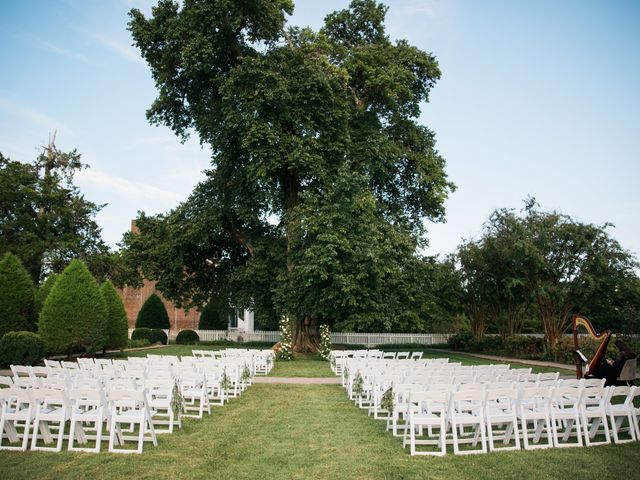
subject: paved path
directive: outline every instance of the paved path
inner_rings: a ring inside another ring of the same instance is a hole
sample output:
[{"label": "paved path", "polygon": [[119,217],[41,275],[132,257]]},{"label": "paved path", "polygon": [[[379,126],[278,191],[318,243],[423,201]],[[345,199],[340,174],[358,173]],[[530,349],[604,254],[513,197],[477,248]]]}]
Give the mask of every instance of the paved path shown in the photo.
[{"label": "paved path", "polygon": [[341,384],[341,379],[338,377],[254,377],[254,383],[273,384]]},{"label": "paved path", "polygon": [[575,371],[575,365],[570,365],[559,363],[544,361],[521,359],[500,356],[463,352],[447,350],[433,349],[447,354],[448,353],[459,355],[465,355],[494,361],[523,364],[534,366],[551,368],[561,370],[566,370]]}]

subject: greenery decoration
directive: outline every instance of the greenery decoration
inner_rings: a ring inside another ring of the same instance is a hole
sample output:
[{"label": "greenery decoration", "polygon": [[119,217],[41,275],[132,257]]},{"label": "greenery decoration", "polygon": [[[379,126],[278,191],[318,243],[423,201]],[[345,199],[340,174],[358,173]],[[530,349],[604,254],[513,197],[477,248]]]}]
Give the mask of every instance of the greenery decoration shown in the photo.
[{"label": "greenery decoration", "polygon": [[352,390],[353,394],[357,397],[361,397],[364,392],[364,381],[362,376],[360,372],[358,370],[353,380]]},{"label": "greenery decoration", "polygon": [[281,337],[280,342],[280,349],[277,354],[277,358],[283,360],[293,360],[292,339],[291,327],[289,319],[287,316],[283,316],[280,322],[280,333]]},{"label": "greenery decoration", "polygon": [[83,261],[73,260],[66,269],[62,272],[52,288],[41,311],[38,325],[39,333],[51,351],[70,354],[73,350],[78,349],[92,353],[102,350],[107,343],[107,308],[99,287]]},{"label": "greenery decoration", "polygon": [[172,395],[171,408],[175,417],[179,417],[184,411],[184,401],[182,396],[177,381],[173,386]]},{"label": "greenery decoration", "polygon": [[129,327],[127,315],[122,301],[111,281],[107,280],[102,284],[100,288],[107,310],[107,341],[106,348],[113,349],[121,349],[126,347],[128,342],[128,329]]},{"label": "greenery decoration", "polygon": [[36,329],[35,319],[34,286],[28,273],[16,256],[10,253],[6,253],[0,262],[0,336],[11,331],[32,331]]},{"label": "greenery decoration", "polygon": [[243,383],[248,381],[251,377],[251,373],[249,368],[248,365],[244,364],[240,379]]},{"label": "greenery decoration", "polygon": [[226,368],[224,368],[220,379],[220,387],[224,392],[228,391],[231,387],[232,386],[230,378],[227,373]]},{"label": "greenery decoration", "polygon": [[331,341],[330,330],[328,325],[325,324],[320,326],[320,346],[319,353],[321,357],[325,360],[329,360],[330,355],[331,351]]},{"label": "greenery decoration", "polygon": [[45,357],[45,343],[36,333],[24,331],[15,331],[4,334],[0,340],[0,366],[6,367],[13,364],[18,365],[36,365]]},{"label": "greenery decoration", "polygon": [[135,327],[138,328],[163,329],[170,329],[170,320],[164,304],[157,294],[152,294],[147,299],[142,306],[137,316]]},{"label": "greenery decoration", "polygon": [[381,408],[392,414],[395,406],[394,395],[392,387],[389,387],[382,395],[380,404]]}]

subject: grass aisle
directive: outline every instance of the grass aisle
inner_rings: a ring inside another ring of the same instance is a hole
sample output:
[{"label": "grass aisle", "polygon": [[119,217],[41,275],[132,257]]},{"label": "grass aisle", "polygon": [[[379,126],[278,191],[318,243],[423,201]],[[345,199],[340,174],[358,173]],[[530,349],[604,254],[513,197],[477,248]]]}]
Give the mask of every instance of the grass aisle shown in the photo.
[{"label": "grass aisle", "polygon": [[160,437],[157,449],[147,444],[142,455],[119,455],[103,452],[98,454],[29,452],[0,452],[0,476],[4,479],[102,479],[125,478],[148,479],[305,479],[409,479],[413,478],[458,479],[534,478],[539,479],[575,478],[582,479],[626,478],[633,472],[640,454],[640,443],[616,446],[524,452],[509,452],[478,456],[456,457],[450,454],[443,458],[410,457],[401,447],[401,441],[384,432],[384,422],[373,420],[347,400],[340,386],[324,385],[254,385],[241,397],[201,421],[187,420],[183,431]]}]

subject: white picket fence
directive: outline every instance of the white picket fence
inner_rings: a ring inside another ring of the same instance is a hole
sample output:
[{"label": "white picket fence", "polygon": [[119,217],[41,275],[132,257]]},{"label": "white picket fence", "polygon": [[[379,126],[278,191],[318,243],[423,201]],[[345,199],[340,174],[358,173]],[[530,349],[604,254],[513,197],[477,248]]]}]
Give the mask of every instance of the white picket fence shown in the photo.
[{"label": "white picket fence", "polygon": [[[406,333],[365,333],[343,332],[332,332],[331,337],[332,343],[351,345],[355,344],[364,345],[368,347],[385,344],[400,344],[415,343],[427,345],[440,344],[444,344],[452,334],[428,334]],[[280,331],[256,331],[248,333],[224,330],[195,330],[201,341],[208,341],[231,340],[243,342],[258,341],[270,342],[277,343],[280,339]],[[175,339],[178,332],[165,330],[171,340]],[[129,338],[133,330],[129,329]]]}]

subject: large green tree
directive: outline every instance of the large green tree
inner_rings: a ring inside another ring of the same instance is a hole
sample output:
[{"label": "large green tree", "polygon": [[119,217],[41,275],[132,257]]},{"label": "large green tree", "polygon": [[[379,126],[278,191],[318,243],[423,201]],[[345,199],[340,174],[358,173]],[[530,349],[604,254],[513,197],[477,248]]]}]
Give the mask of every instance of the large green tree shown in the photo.
[{"label": "large green tree", "polygon": [[444,161],[435,148],[434,133],[416,121],[440,72],[435,58],[402,40],[392,41],[384,30],[386,7],[371,0],[354,0],[347,9],[328,15],[321,31],[286,27],[285,16],[294,10],[291,0],[207,1],[160,1],[148,19],[134,8],[128,28],[149,66],[160,94],[147,113],[150,122],[167,125],[183,138],[193,131],[213,149],[212,167],[187,201],[168,214],[153,218],[139,216],[140,236],[128,235],[129,254],[165,295],[180,304],[205,304],[219,289],[227,288],[236,306],[288,314],[295,318],[294,344],[299,351],[317,349],[319,322],[350,324],[362,321],[372,327],[390,329],[398,306],[411,298],[401,292],[423,234],[425,220],[440,221],[444,216],[443,203],[452,187],[444,172]]},{"label": "large green tree", "polygon": [[100,231],[93,217],[103,207],[87,200],[74,183],[74,174],[87,166],[81,162],[81,156],[76,151],[66,152],[59,151],[52,140],[32,164],[13,161],[0,154],[0,254],[10,251],[19,257],[29,272],[34,282],[38,283],[48,272],[61,272],[72,258],[81,258],[95,263],[97,258],[109,251],[101,238]]},{"label": "large green tree", "polygon": [[128,321],[125,309],[122,301],[111,281],[107,280],[99,287],[104,300],[106,308],[107,320],[107,339],[105,349],[121,349],[127,346],[128,340]]}]

